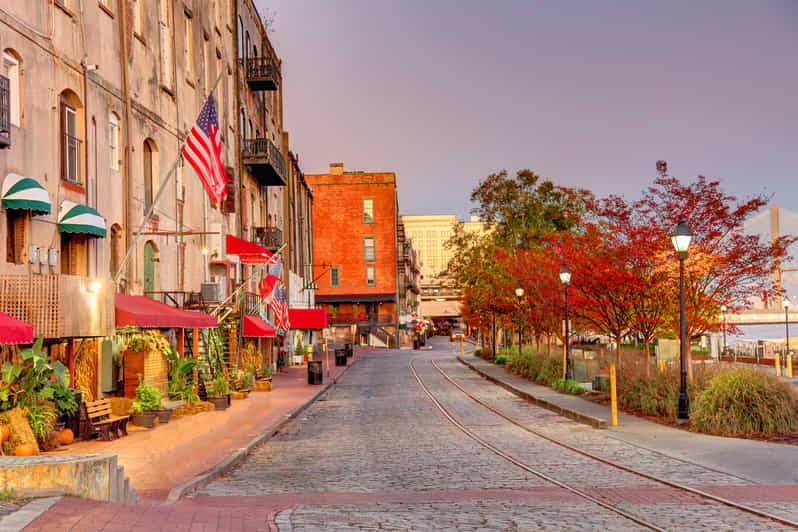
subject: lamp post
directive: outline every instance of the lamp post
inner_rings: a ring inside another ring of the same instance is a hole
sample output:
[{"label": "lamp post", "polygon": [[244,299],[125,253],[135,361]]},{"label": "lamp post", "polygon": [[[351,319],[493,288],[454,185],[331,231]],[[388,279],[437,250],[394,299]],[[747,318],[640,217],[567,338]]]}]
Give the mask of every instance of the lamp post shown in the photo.
[{"label": "lamp post", "polygon": [[685,299],[684,278],[684,261],[687,256],[687,252],[693,235],[684,218],[680,218],[671,238],[674,247],[678,255],[679,261],[680,309],[680,391],[678,401],[678,418],[685,420],[689,419],[689,403],[686,390],[687,370],[686,364],[687,352],[686,325]]},{"label": "lamp post", "polygon": [[[518,338],[518,342],[519,358],[522,354],[522,319],[520,316],[519,319]],[[524,289],[520,287],[515,289],[515,293],[518,299],[519,303],[519,310],[521,306],[521,301],[524,295]]]},{"label": "lamp post", "polygon": [[721,352],[722,357],[725,353],[727,345],[726,344],[726,317],[727,307],[723,304],[720,309],[721,310],[722,318],[723,341],[722,354]]},{"label": "lamp post", "polygon": [[783,300],[783,305],[785,312],[785,334],[786,332],[785,341],[786,341],[785,348],[786,349],[785,354],[785,364],[786,362],[786,358],[789,354],[789,329],[788,312],[790,304],[789,299],[785,297]]},{"label": "lamp post", "polygon": [[571,274],[566,264],[563,265],[559,275],[560,279],[564,286],[565,306],[565,329],[564,333],[565,353],[565,376],[566,380],[572,379],[570,356],[570,342],[569,319],[569,302],[568,297]]}]

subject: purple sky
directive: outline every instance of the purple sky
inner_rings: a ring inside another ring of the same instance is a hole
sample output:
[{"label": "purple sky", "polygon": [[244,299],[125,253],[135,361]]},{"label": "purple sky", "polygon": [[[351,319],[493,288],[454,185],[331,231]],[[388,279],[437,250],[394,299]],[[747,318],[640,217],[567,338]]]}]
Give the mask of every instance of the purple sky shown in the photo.
[{"label": "purple sky", "polygon": [[305,173],[325,172],[330,161],[343,161],[348,170],[395,171],[398,177],[400,210],[403,214],[452,213],[467,217],[471,188],[493,170],[528,168],[561,184],[586,187],[601,195],[616,193],[634,200],[654,177],[656,159],[667,159],[672,174],[684,179],[700,174],[720,178],[728,192],[741,196],[765,191],[784,207],[798,211],[798,3],[794,0],[670,0],[666,2],[593,0],[521,1],[403,0],[394,2],[365,0],[255,0],[262,14],[274,13],[272,39],[283,62],[285,125]]}]

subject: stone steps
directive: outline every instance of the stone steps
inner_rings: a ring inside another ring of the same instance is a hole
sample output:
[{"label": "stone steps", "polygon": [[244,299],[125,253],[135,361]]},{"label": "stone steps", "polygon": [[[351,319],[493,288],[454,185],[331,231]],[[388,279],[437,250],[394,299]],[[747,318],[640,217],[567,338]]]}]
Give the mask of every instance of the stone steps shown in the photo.
[{"label": "stone steps", "polygon": [[129,478],[125,475],[124,466],[117,465],[110,475],[109,481],[110,485],[109,502],[115,502],[133,504],[137,504],[142,501],[136,494],[135,489],[131,486]]}]

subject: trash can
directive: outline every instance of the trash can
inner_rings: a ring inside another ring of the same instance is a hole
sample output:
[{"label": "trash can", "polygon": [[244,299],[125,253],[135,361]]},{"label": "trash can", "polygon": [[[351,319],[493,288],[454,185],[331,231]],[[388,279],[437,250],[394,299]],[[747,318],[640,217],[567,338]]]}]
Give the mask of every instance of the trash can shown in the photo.
[{"label": "trash can", "polygon": [[335,349],[335,366],[346,366],[347,362],[346,349]]},{"label": "trash can", "polygon": [[353,348],[352,343],[345,343],[345,346],[344,346],[346,357],[352,357],[353,355]]},{"label": "trash can", "polygon": [[413,348],[414,350],[418,350],[420,346],[420,342],[418,338],[414,338],[413,341]]},{"label": "trash can", "polygon": [[308,384],[313,385],[318,385],[322,384],[323,380],[322,369],[322,361],[308,361]]}]

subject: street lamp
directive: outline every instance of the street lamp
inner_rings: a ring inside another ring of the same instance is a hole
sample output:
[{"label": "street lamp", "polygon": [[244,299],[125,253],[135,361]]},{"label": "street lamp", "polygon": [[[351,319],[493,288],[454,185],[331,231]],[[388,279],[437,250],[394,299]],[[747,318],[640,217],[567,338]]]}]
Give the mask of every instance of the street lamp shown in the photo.
[{"label": "street lamp", "polygon": [[785,340],[786,340],[785,362],[786,362],[786,358],[789,354],[789,329],[788,312],[790,304],[789,299],[785,297],[783,300],[783,305],[785,312],[785,328],[786,336]]},{"label": "street lamp", "polygon": [[722,318],[723,341],[722,356],[726,353],[726,317],[727,307],[723,304],[720,309],[721,310]]},{"label": "street lamp", "polygon": [[565,363],[565,376],[566,380],[572,379],[570,356],[570,346],[569,315],[568,290],[571,278],[571,274],[566,264],[563,265],[559,275],[560,279],[564,286],[565,302],[565,332],[564,336],[565,342],[565,352],[566,356]]},{"label": "street lamp", "polygon": [[671,238],[673,246],[677,252],[679,260],[680,300],[680,390],[678,402],[678,419],[689,419],[689,407],[688,398],[686,390],[687,370],[686,366],[687,350],[685,303],[684,274],[684,261],[687,257],[687,253],[693,234],[687,225],[684,218],[680,218]]},{"label": "street lamp", "polygon": [[[522,319],[520,316],[519,318],[518,338],[518,342],[519,358],[522,354]],[[515,289],[515,293],[518,299],[519,303],[519,309],[521,304],[521,300],[524,295],[524,289],[520,287]],[[520,315],[520,310],[518,314]]]}]

